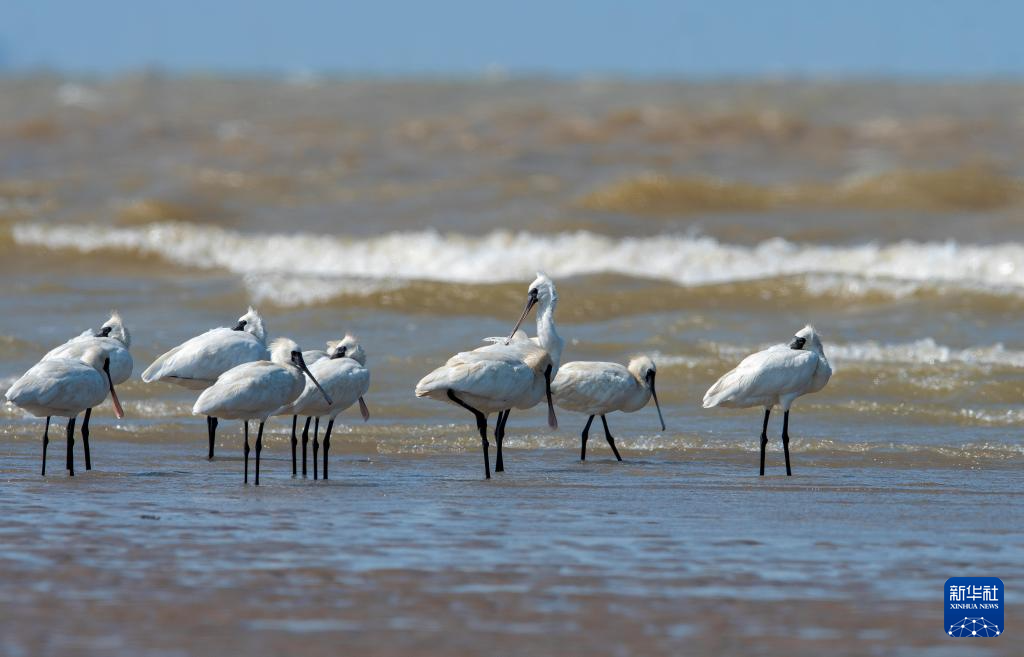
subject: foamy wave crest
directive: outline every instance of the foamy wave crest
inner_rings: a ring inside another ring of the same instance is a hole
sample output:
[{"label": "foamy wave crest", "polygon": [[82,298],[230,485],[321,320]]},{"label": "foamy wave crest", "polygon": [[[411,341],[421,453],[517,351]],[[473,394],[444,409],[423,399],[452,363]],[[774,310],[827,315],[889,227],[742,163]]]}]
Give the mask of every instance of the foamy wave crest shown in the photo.
[{"label": "foamy wave crest", "polygon": [[617,238],[584,231],[549,234],[498,231],[482,236],[443,234],[434,231],[400,232],[362,239],[310,234],[250,234],[213,227],[174,223],[121,227],[27,223],[14,226],[12,235],[17,244],[83,252],[112,251],[159,257],[179,265],[227,270],[242,275],[256,298],[284,304],[315,303],[331,296],[373,291],[412,280],[470,283],[490,283],[528,280],[540,268],[554,277],[606,273],[660,279],[686,286],[695,286],[789,276],[802,276],[810,294],[855,295],[884,288],[891,296],[912,293],[914,285],[852,286],[849,281],[892,281],[926,285],[983,288],[994,293],[1024,293],[1024,245],[1014,243],[990,246],[910,242],[848,246],[806,245],[775,238],[752,247],[724,244],[712,238],[676,235],[630,238]]},{"label": "foamy wave crest", "polygon": [[[921,365],[940,365],[951,364],[981,367],[993,366],[997,367],[1024,368],[1024,351],[1011,350],[1000,344],[975,346],[960,349],[942,345],[931,338],[902,343],[884,343],[870,341],[841,344],[826,343],[825,350],[832,365],[856,364]],[[772,345],[764,344],[754,346],[726,345],[718,344],[707,346],[714,355],[668,354],[656,351],[651,355],[659,366],[668,367],[694,368],[714,363],[717,359],[736,360]]]},{"label": "foamy wave crest", "polygon": [[959,349],[941,345],[930,338],[902,344],[882,344],[873,341],[826,347],[829,357],[837,361],[876,363],[933,365],[950,363],[981,366],[989,366],[1024,367],[1024,352],[1009,350],[1000,344]]}]

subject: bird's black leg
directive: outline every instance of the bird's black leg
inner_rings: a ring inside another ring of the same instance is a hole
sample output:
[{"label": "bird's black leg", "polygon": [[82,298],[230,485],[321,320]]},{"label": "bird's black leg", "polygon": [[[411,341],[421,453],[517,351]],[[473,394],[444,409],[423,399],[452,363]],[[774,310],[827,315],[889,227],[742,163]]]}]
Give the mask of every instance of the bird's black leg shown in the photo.
[{"label": "bird's black leg", "polygon": [[328,480],[328,457],[330,442],[330,437],[332,432],[334,420],[332,418],[328,423],[325,432],[325,437],[323,443],[323,479]]},{"label": "bird's black leg", "polygon": [[318,431],[319,419],[318,417],[314,419],[313,449],[314,481],[318,479],[318,452],[319,448],[318,437]]},{"label": "bird's black leg", "polygon": [[89,440],[89,422],[92,409],[88,408],[85,412],[81,429],[85,461],[85,466],[87,471],[91,470],[91,458]]},{"label": "bird's black leg", "polygon": [[787,410],[784,414],[783,430],[782,435],[782,440],[784,449],[786,466],[787,476],[792,476],[790,463],[789,444],[790,438],[788,433],[789,411]]},{"label": "bird's black leg", "polygon": [[586,448],[588,440],[590,428],[595,415],[590,415],[582,433],[581,456],[581,461],[585,461],[586,455]]},{"label": "bird's black leg", "polygon": [[262,436],[264,425],[264,421],[261,421],[258,428],[258,433],[255,445],[256,460],[255,461],[255,485],[259,487],[260,465],[260,457],[262,449]]},{"label": "bird's black leg", "polygon": [[48,443],[49,443],[48,433],[51,417],[47,416],[44,430],[43,443],[42,468],[41,475],[45,477],[46,469],[46,460]]},{"label": "bird's black leg", "polygon": [[244,483],[248,483],[248,463],[250,450],[248,436],[248,422],[247,419],[244,423],[244,465],[245,469],[244,478]]},{"label": "bird's black leg", "polygon": [[764,476],[765,464],[765,453],[768,440],[767,435],[767,430],[771,409],[769,408],[765,410],[763,426],[760,445],[760,476]]},{"label": "bird's black leg", "polygon": [[217,417],[207,416],[208,432],[208,439],[209,443],[208,452],[208,460],[214,459],[216,430],[217,430],[218,422]]},{"label": "bird's black leg", "polygon": [[452,390],[448,389],[447,395],[453,402],[470,411],[475,416],[478,430],[481,436],[483,453],[485,464],[485,478],[490,480],[489,444],[487,437],[487,425],[486,416],[481,412],[459,399]]},{"label": "bird's black leg", "polygon": [[505,411],[499,412],[495,429],[495,436],[497,448],[496,458],[494,472],[504,472],[503,464],[502,447],[505,430],[505,426],[511,409],[506,409]]},{"label": "bird's black leg", "polygon": [[614,441],[614,437],[610,433],[609,428],[605,417],[602,413],[601,418],[606,436],[606,438],[612,450],[618,461],[623,461],[617,449]]},{"label": "bird's black leg", "polygon": [[293,420],[291,436],[291,450],[293,470],[293,477],[297,477],[297,447],[298,441],[296,432],[298,415],[293,415]]},{"label": "bird's black leg", "polygon": [[72,416],[69,420],[67,427],[67,470],[72,478],[74,475],[74,458],[73,451],[76,416]]},{"label": "bird's black leg", "polygon": [[311,423],[311,417],[307,417],[304,426],[302,434],[302,476],[307,477],[307,448],[309,432],[309,428]]}]

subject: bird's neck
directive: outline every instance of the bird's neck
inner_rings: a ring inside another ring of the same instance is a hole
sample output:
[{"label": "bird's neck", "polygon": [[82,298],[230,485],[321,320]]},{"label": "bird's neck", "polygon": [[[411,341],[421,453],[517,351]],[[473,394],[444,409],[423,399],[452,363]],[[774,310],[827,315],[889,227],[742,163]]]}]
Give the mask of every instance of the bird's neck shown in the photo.
[{"label": "bird's neck", "polygon": [[553,370],[552,375],[556,372],[560,364],[560,358],[564,343],[558,334],[555,326],[554,317],[555,303],[550,303],[543,306],[537,316],[537,330],[538,340],[542,348],[547,351],[552,361]]}]

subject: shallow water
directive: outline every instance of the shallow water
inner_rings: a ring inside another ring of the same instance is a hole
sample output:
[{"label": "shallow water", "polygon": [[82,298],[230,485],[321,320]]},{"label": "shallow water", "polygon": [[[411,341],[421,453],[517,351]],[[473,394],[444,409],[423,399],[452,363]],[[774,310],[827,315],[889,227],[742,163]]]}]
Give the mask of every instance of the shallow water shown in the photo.
[{"label": "shallow water", "polygon": [[[1009,588],[1008,630],[1021,623],[1015,595],[1024,567],[1021,508],[1024,270],[1020,142],[1024,86],[1004,84],[695,84],[591,82],[446,83],[176,79],[145,76],[98,82],[37,78],[0,80],[0,273],[0,379],[7,385],[54,345],[98,323],[116,306],[132,330],[137,374],[164,350],[209,327],[232,324],[250,302],[260,306],[271,334],[292,336],[306,349],[354,331],[369,353],[371,422],[347,410],[333,436],[331,482],[291,480],[286,420],[269,424],[260,489],[241,485],[241,433],[237,423],[222,422],[216,461],[205,462],[205,424],[190,415],[195,393],[132,379],[119,390],[128,418],[115,422],[108,404],[93,414],[93,471],[69,479],[61,473],[62,429],[54,427],[48,478],[38,478],[41,421],[0,408],[0,652],[7,654],[334,654],[341,645],[364,654],[478,654],[482,645],[502,654],[897,654],[954,650],[941,631],[941,587],[948,576],[999,575]],[[608,418],[626,462],[614,463],[599,431],[592,434],[586,465],[578,463],[580,416],[560,412],[560,430],[549,431],[540,410],[513,413],[506,442],[508,471],[486,484],[469,416],[457,409],[412,396],[415,381],[451,354],[508,331],[539,267],[556,277],[565,359],[624,360],[640,350],[654,356],[668,431],[658,433],[655,409]],[[808,321],[817,324],[836,373],[825,391],[798,401],[791,420],[794,478],[785,479],[774,416],[766,480],[756,476],[760,411],[701,410],[702,393],[747,352],[787,339]],[[995,640],[976,650],[1010,655],[1007,641]]]}]

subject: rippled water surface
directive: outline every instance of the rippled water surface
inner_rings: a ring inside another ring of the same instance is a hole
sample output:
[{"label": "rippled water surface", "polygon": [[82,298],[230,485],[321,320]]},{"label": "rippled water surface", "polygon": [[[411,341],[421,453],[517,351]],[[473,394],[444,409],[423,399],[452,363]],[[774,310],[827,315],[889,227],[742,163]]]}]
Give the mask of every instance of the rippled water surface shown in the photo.
[{"label": "rippled water surface", "polygon": [[[1024,376],[1023,86],[1007,84],[701,84],[521,81],[446,83],[181,79],[141,76],[98,82],[35,78],[0,80],[0,325],[0,378],[6,386],[51,347],[120,311],[131,329],[137,376],[119,389],[128,417],[116,422],[107,404],[93,415],[93,471],[70,480],[60,472],[62,427],[51,430],[50,477],[37,476],[42,423],[8,406],[0,410],[0,653],[15,655],[254,654],[479,654],[481,645],[498,654],[945,654],[952,649],[941,631],[941,586],[948,576],[999,575],[1009,590],[1008,630],[1022,622],[1014,596],[1024,578],[1021,489]],[[332,440],[332,480],[291,479],[287,421],[270,423],[260,489],[241,485],[241,430],[223,421],[215,462],[205,461],[205,422],[190,415],[195,393],[136,378],[153,357],[204,329],[233,323],[250,302],[260,307],[271,335],[288,335],[309,349],[353,331],[369,353],[371,421],[346,410]],[[542,410],[513,413],[506,442],[508,471],[485,484],[470,416],[411,394],[416,380],[452,354],[509,331],[538,268],[556,278],[564,360],[624,360],[641,351],[653,356],[668,431],[659,432],[654,408],[608,418],[626,461],[614,463],[599,431],[592,436],[586,465],[577,460],[583,417],[562,411],[559,431],[548,430]],[[788,338],[809,321],[821,332],[835,373],[826,390],[796,402],[791,425],[795,477],[786,480],[773,419],[766,480],[756,476],[760,411],[702,410],[702,393],[746,353]],[[1014,654],[999,639],[973,654]]]}]

